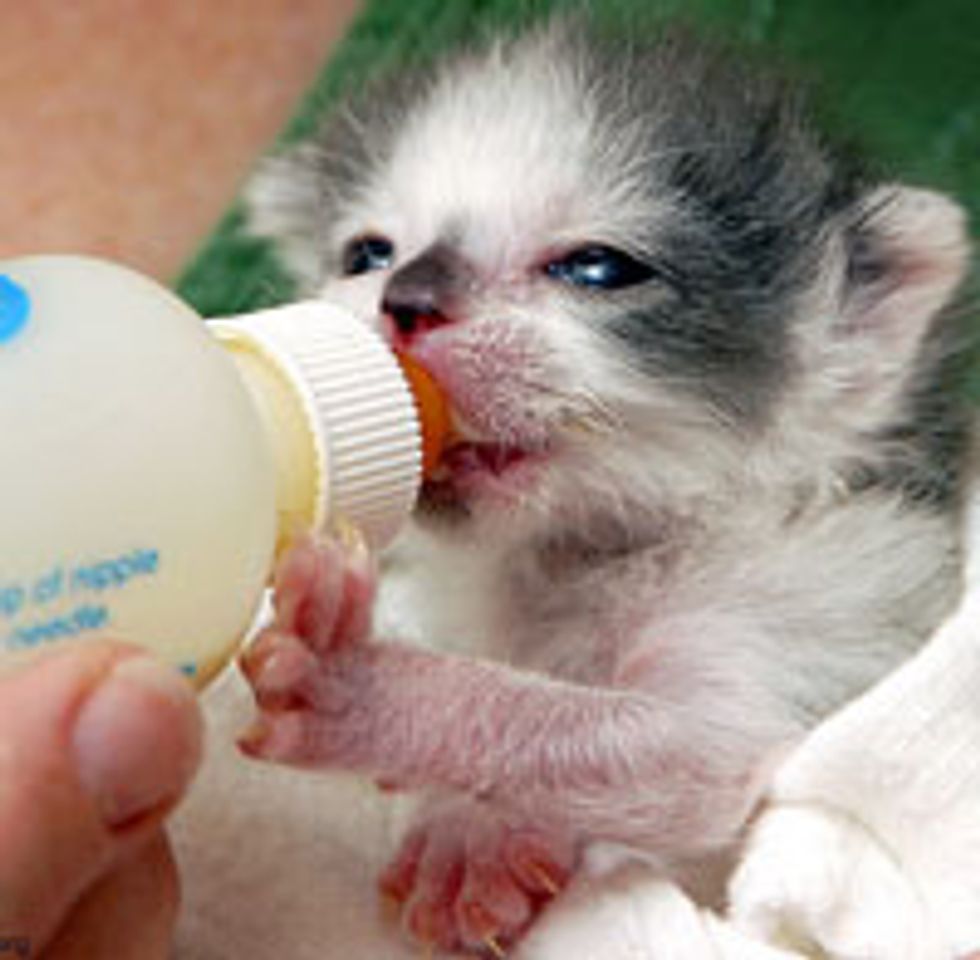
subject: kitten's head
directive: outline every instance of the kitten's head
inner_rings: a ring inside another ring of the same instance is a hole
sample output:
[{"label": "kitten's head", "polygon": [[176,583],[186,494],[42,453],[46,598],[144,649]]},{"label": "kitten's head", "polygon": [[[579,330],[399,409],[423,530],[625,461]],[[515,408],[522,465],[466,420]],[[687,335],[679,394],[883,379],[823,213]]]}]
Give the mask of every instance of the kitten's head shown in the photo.
[{"label": "kitten's head", "polygon": [[670,31],[646,44],[589,40],[580,27],[561,24],[453,61],[421,83],[386,89],[337,113],[320,138],[269,162],[252,190],[254,228],[275,237],[307,291],[348,304],[431,370],[451,398],[460,437],[423,496],[423,514],[459,521],[506,522],[508,530],[609,507],[636,524],[642,516],[751,490],[784,501],[800,488],[891,481],[937,497],[944,478],[923,474],[930,438],[953,431],[946,405],[922,400],[933,396],[945,339],[938,317],[963,275],[967,258],[963,219],[956,205],[932,192],[871,184],[813,131],[796,95],[768,76]]}]

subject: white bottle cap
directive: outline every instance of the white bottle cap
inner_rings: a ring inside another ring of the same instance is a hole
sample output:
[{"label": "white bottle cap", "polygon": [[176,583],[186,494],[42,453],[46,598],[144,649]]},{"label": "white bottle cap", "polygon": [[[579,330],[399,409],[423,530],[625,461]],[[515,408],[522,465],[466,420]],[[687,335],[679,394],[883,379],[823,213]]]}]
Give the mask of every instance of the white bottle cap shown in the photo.
[{"label": "white bottle cap", "polygon": [[247,337],[288,377],[304,407],[318,462],[315,527],[347,522],[357,527],[372,548],[382,548],[394,538],[414,506],[421,480],[421,436],[414,400],[396,358],[384,341],[354,315],[325,301],[307,301],[211,323],[210,327]]}]

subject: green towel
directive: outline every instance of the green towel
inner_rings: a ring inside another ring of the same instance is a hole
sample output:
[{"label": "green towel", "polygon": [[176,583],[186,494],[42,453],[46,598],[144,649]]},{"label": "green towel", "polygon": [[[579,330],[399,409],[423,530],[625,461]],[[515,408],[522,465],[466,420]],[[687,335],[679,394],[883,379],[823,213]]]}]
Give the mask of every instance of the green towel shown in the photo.
[{"label": "green towel", "polygon": [[[980,2],[974,0],[621,0],[594,0],[591,7],[609,17],[637,21],[647,16],[678,15],[745,43],[775,48],[781,58],[816,80],[829,109],[848,136],[863,144],[884,170],[903,181],[939,187],[957,196],[971,212],[974,234],[980,233]],[[540,16],[552,9],[575,5],[573,0],[370,0],[283,134],[285,142],[303,138],[343,90],[362,82],[373,72],[431,56],[450,44],[496,26]],[[237,207],[228,214],[177,283],[179,292],[207,316],[237,312],[283,301],[291,295],[291,285],[264,244],[244,234],[241,210]]]}]

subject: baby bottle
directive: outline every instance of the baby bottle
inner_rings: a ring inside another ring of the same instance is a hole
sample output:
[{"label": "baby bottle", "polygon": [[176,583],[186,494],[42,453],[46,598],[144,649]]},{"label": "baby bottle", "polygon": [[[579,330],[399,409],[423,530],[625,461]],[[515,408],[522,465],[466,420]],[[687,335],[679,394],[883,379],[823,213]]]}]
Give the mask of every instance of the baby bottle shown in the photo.
[{"label": "baby bottle", "polygon": [[445,429],[446,413],[422,370],[405,370],[383,342],[359,320],[323,301],[311,301],[206,324],[186,305],[152,280],[117,265],[81,257],[47,256],[0,261],[0,435],[4,447],[0,483],[0,654],[94,634],[147,645],[202,685],[227,661],[254,618],[279,547],[298,533],[351,524],[376,549],[391,541],[415,504],[424,450],[433,458]]}]

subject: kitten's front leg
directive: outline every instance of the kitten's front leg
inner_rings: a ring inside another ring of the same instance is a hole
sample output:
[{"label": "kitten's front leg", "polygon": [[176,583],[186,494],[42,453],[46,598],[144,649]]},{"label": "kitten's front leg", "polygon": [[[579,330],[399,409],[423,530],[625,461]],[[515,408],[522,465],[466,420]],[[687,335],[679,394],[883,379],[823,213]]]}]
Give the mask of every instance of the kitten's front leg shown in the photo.
[{"label": "kitten's front leg", "polygon": [[[406,931],[420,942],[446,950],[503,951],[519,937],[541,908],[568,882],[578,851],[573,833],[553,817],[548,824],[530,824],[521,814],[507,813],[473,796],[452,794],[427,802],[380,881],[381,892],[399,904]],[[261,733],[277,714],[304,708],[311,677],[325,658],[343,658],[345,649],[367,641],[375,580],[364,551],[344,552],[335,545],[318,548],[305,542],[290,551],[276,573],[276,618],[243,660],[243,668],[253,682],[263,717],[242,744],[248,752],[261,754]],[[328,758],[320,755],[315,764],[322,765]],[[339,695],[331,700],[335,706],[343,701]]]},{"label": "kitten's front leg", "polygon": [[[744,818],[759,786],[757,774],[767,744],[753,731],[751,704],[737,703],[739,726],[726,722],[733,706],[715,723],[716,701],[727,696],[725,689],[667,689],[663,695],[643,690],[579,686],[498,664],[369,640],[344,626],[336,638],[290,632],[278,624],[266,631],[243,659],[243,668],[255,691],[261,717],[240,745],[251,756],[301,767],[348,769],[403,788],[437,787],[479,796],[538,820],[547,820],[557,808],[578,834],[673,851],[687,847],[707,849],[727,843]],[[312,621],[325,618],[324,614],[306,613]]]},{"label": "kitten's front leg", "polygon": [[[374,584],[365,557],[346,559],[336,546],[318,550],[306,544],[291,552],[280,567],[277,586],[277,619],[243,658],[242,666],[255,691],[261,717],[241,745],[252,756],[292,765],[357,771],[398,786],[446,788],[480,800],[506,828],[475,845],[479,859],[468,852],[477,829],[454,829],[454,863],[486,858],[487,849],[502,855],[510,834],[530,833],[548,839],[545,853],[564,865],[565,851],[586,840],[601,839],[637,845],[665,854],[698,852],[729,842],[754,801],[759,743],[709,719],[715,699],[726,694],[715,678],[710,689],[682,688],[670,670],[662,691],[579,686],[497,664],[371,640],[368,612]],[[750,720],[739,712],[740,727],[751,728]]]}]

